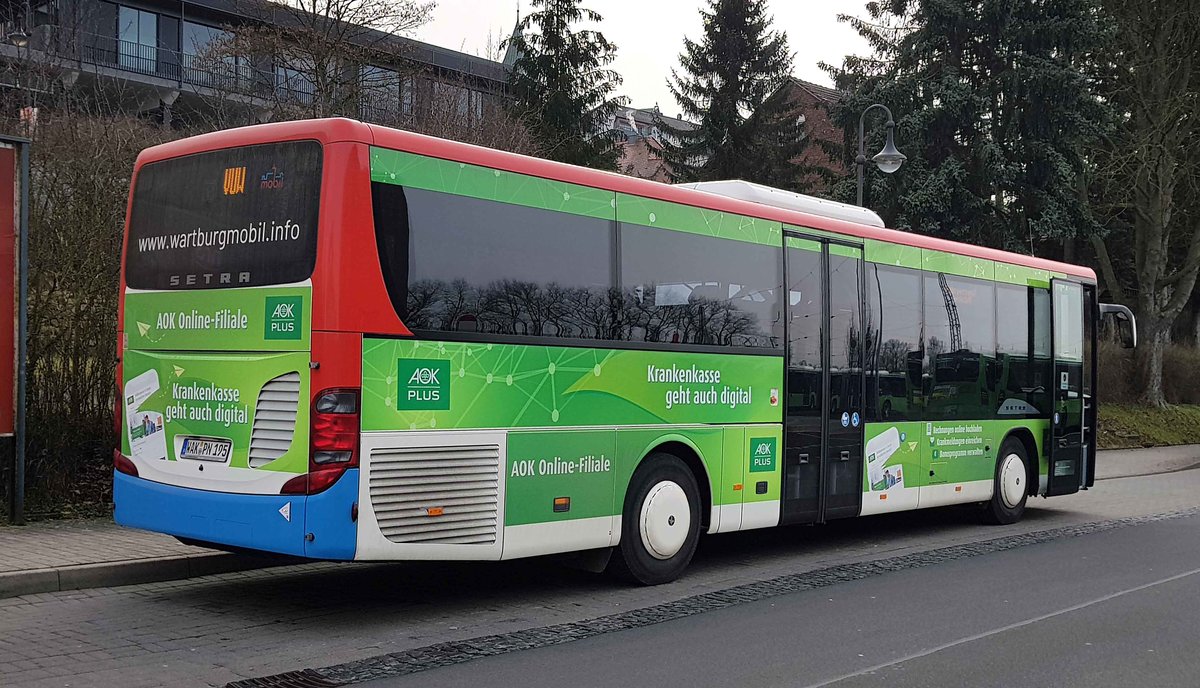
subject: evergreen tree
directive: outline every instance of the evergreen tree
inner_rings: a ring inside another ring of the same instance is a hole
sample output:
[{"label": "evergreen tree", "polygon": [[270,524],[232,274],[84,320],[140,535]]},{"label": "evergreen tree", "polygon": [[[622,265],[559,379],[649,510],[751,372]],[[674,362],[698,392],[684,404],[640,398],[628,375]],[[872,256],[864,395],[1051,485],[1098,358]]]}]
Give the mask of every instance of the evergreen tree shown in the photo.
[{"label": "evergreen tree", "polygon": [[702,181],[720,179],[740,179],[787,188],[796,186],[801,169],[792,162],[803,149],[805,137],[783,88],[793,64],[784,34],[771,30],[771,18],[766,12],[766,0],[709,0],[707,9],[701,11],[705,33],[698,43],[687,38],[680,59],[682,73],[673,69],[667,84],[683,111],[683,119],[699,123],[696,129],[677,129],[662,125],[669,134],[665,143],[665,157],[677,181]]},{"label": "evergreen tree", "polygon": [[516,112],[525,120],[538,146],[548,158],[567,163],[615,171],[619,154],[612,122],[617,109],[626,103],[625,98],[613,95],[622,79],[608,67],[614,58],[616,47],[598,31],[572,28],[581,21],[598,22],[603,19],[598,13],[580,6],[581,0],[531,0],[535,11],[522,20],[508,46],[518,54],[510,81]]},{"label": "evergreen tree", "polygon": [[[840,88],[849,94],[834,112],[847,131],[847,149],[856,152],[858,116],[875,101],[890,106],[897,119],[897,144],[910,160],[899,173],[887,176],[868,168],[868,201],[891,225],[983,245],[1031,250],[1038,241],[1090,235],[1100,229],[1086,208],[1087,151],[1101,139],[1110,116],[1097,96],[1091,74],[1111,34],[1094,0],[893,0],[867,4],[868,18],[843,17],[873,46],[873,57],[847,57],[841,68],[828,68]],[[882,145],[883,128],[873,121],[867,155]],[[840,185],[838,197],[853,198],[853,178]]]}]

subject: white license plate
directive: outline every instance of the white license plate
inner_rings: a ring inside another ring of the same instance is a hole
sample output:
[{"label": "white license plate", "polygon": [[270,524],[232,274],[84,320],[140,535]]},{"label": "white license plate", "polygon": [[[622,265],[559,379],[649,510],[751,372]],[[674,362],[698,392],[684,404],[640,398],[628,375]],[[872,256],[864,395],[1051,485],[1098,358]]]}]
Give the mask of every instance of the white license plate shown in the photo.
[{"label": "white license plate", "polygon": [[188,437],[183,440],[180,454],[182,458],[198,460],[224,462],[228,460],[231,453],[232,443],[229,439]]}]

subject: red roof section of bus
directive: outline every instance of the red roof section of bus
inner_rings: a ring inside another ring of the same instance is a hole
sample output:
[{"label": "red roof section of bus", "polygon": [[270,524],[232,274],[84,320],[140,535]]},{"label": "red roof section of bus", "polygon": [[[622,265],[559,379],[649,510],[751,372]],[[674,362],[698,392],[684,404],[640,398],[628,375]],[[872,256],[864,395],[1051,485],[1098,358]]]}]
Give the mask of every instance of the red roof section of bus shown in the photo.
[{"label": "red roof section of bus", "polygon": [[294,140],[316,140],[325,145],[338,142],[351,142],[372,143],[372,134],[369,126],[350,119],[336,118],[332,119],[306,120],[261,124],[223,130],[172,141],[143,150],[138,156],[135,166],[135,173],[142,165],[161,160],[226,148]]},{"label": "red roof section of bus", "polygon": [[337,118],[265,124],[216,132],[168,143],[145,150],[138,158],[137,166],[157,160],[221,148],[284,140],[313,139],[323,142],[354,141],[459,162],[483,166],[617,192],[714,210],[752,216],[859,238],[876,240],[1062,273],[1092,280],[1097,279],[1094,271],[1085,267],[926,236],[921,234],[875,227],[748,202],[670,185],[447,140],[346,119]]}]

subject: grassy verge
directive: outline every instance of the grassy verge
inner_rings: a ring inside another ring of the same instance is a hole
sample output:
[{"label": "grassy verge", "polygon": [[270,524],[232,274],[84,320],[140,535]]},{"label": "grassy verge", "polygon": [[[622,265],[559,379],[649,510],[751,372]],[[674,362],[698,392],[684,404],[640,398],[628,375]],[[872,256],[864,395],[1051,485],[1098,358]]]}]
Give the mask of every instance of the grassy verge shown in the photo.
[{"label": "grassy verge", "polygon": [[1099,410],[1099,449],[1114,449],[1186,444],[1200,444],[1200,405],[1177,405],[1162,409],[1130,404],[1101,403]]}]

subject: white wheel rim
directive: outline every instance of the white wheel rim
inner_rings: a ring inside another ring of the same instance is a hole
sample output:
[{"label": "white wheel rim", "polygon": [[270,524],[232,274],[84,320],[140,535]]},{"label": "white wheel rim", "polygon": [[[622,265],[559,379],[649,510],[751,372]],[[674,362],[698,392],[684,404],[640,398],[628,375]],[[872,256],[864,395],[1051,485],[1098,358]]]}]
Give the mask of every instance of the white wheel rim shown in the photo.
[{"label": "white wheel rim", "polygon": [[646,550],[654,557],[661,560],[669,559],[679,552],[686,540],[690,529],[690,507],[686,493],[677,483],[670,481],[661,481],[651,488],[644,499],[640,513],[639,526],[642,542]]},{"label": "white wheel rim", "polygon": [[1019,505],[1025,493],[1025,480],[1026,476],[1024,462],[1017,454],[1009,454],[1004,458],[1000,474],[1001,497],[1007,507],[1013,508]]}]

